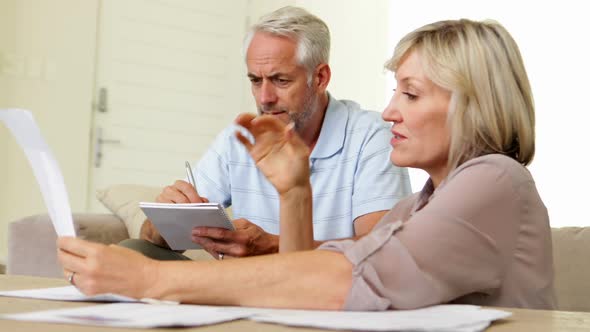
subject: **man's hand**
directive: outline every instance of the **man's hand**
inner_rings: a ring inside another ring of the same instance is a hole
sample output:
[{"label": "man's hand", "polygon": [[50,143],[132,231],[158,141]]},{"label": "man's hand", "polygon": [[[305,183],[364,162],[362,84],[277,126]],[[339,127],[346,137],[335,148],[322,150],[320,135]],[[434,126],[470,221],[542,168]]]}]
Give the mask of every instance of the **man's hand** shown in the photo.
[{"label": "man's hand", "polygon": [[[186,181],[178,180],[174,184],[165,187],[162,191],[156,198],[156,202],[161,203],[209,203],[208,199],[199,195],[196,189]],[[143,224],[140,230],[140,238],[151,242],[162,247],[169,248],[169,246],[157,230],[153,225],[150,220],[146,220]]]},{"label": "man's hand", "polygon": [[207,203],[210,201],[208,199],[199,195],[196,188],[189,183],[181,180],[177,180],[174,184],[165,187],[160,194],[156,198],[156,202],[161,203]]},{"label": "man's hand", "polygon": [[207,227],[195,227],[192,232],[192,240],[201,246],[214,257],[218,258],[219,254],[224,254],[224,256],[240,257],[269,254],[278,252],[278,236],[267,233],[258,226],[245,219],[237,219],[231,222],[234,224],[235,230],[233,231],[221,228]]},{"label": "man's hand", "polygon": [[149,219],[146,219],[142,225],[140,231],[140,239],[148,241],[156,245],[161,247],[170,249],[170,247]]}]

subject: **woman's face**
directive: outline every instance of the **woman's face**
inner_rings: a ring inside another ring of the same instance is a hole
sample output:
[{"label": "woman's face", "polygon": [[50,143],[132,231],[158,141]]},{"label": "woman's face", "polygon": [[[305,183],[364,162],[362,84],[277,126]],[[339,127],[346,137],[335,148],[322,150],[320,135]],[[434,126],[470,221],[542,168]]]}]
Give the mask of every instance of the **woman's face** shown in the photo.
[{"label": "woman's face", "polygon": [[450,131],[447,125],[448,110],[451,97],[451,92],[436,85],[427,78],[423,70],[419,53],[413,50],[403,61],[396,72],[397,87],[389,104],[382,114],[384,121],[393,122],[392,131],[394,136],[390,143],[394,147],[390,158],[394,164],[401,167],[412,167],[422,169],[428,172],[437,186],[447,174],[447,164],[450,142]]}]

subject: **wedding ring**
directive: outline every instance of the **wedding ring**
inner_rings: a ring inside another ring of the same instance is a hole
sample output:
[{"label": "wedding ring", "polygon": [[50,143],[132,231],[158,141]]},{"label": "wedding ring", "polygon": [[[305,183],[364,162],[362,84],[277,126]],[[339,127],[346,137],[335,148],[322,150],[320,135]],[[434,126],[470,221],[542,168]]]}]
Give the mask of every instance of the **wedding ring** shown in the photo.
[{"label": "wedding ring", "polygon": [[224,258],[224,253],[218,253],[218,258],[219,260],[223,260]]},{"label": "wedding ring", "polygon": [[73,285],[74,285],[74,276],[76,272],[72,272],[72,273],[68,278],[68,282]]}]

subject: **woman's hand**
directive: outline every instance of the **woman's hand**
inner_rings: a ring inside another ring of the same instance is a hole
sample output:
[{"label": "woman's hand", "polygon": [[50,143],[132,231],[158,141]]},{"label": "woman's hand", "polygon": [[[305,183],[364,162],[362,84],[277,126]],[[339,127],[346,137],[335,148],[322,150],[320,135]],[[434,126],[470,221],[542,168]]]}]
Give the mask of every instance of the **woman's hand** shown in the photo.
[{"label": "woman's hand", "polygon": [[236,123],[244,127],[253,135],[255,141],[253,145],[242,133],[236,132],[236,137],[247,149],[257,166],[273,185],[282,197],[295,187],[310,187],[309,179],[310,175],[309,166],[309,148],[295,132],[292,124],[287,125],[278,119],[269,115],[257,116],[253,114],[241,114],[236,119]]},{"label": "woman's hand", "polygon": [[70,282],[86,295],[92,295],[104,293],[113,293],[139,299],[150,296],[148,290],[153,289],[158,279],[158,262],[129,249],[113,245],[108,246],[71,237],[60,237],[57,241],[58,258],[64,270],[65,277],[69,278],[75,273]]}]

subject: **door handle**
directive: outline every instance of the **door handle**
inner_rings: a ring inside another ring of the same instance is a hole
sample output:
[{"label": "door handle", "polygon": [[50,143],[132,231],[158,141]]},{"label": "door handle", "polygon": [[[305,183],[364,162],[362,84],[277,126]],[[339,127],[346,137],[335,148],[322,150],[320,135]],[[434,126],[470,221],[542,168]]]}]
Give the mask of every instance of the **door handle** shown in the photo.
[{"label": "door handle", "polygon": [[103,138],[103,130],[101,127],[97,127],[96,130],[95,136],[94,153],[94,167],[99,168],[101,164],[102,156],[103,158],[102,148],[103,144],[112,144],[117,145],[121,144],[121,141],[117,139],[107,139]]},{"label": "door handle", "polygon": [[98,101],[97,104],[97,109],[99,112],[103,112],[103,113],[108,111],[108,90],[103,87],[99,89]]}]

